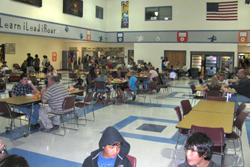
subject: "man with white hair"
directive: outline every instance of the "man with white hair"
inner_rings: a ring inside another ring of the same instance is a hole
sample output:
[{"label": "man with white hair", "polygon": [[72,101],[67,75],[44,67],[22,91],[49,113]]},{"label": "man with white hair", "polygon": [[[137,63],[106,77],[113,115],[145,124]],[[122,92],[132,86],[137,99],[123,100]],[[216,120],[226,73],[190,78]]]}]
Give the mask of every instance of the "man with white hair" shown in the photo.
[{"label": "man with white hair", "polygon": [[53,122],[53,126],[48,116],[48,113],[61,113],[63,112],[62,108],[62,104],[64,100],[65,97],[69,96],[69,94],[67,88],[63,85],[61,83],[57,82],[57,78],[55,76],[51,76],[48,80],[48,88],[46,89],[42,89],[41,92],[42,98],[42,102],[44,103],[48,102],[49,106],[45,106],[40,108],[39,110],[40,118],[44,126],[45,127],[41,130],[45,132],[50,132],[55,129],[58,129],[60,124],[60,116],[55,116]]}]

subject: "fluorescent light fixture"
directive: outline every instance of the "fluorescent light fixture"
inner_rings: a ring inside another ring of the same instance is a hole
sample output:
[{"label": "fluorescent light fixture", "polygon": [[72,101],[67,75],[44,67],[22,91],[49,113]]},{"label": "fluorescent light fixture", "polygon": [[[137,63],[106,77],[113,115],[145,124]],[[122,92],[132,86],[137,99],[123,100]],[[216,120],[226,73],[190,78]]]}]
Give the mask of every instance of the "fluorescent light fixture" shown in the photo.
[{"label": "fluorescent light fixture", "polygon": [[166,20],[168,20],[168,17],[163,18]]},{"label": "fluorescent light fixture", "polygon": [[244,53],[240,53],[239,55],[246,55]]},{"label": "fluorescent light fixture", "polygon": [[158,16],[158,11],[156,11],[154,12],[155,16]]}]

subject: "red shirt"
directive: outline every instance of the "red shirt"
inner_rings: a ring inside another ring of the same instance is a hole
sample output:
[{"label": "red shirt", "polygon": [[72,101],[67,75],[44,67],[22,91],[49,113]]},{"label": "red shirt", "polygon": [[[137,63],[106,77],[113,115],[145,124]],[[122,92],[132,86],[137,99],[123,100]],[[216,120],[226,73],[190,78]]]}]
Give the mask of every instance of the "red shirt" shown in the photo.
[{"label": "red shirt", "polygon": [[109,69],[113,69],[115,67],[111,66],[113,65],[108,63],[107,65]]},{"label": "red shirt", "polygon": [[71,58],[68,58],[68,64],[72,63],[71,62]]}]

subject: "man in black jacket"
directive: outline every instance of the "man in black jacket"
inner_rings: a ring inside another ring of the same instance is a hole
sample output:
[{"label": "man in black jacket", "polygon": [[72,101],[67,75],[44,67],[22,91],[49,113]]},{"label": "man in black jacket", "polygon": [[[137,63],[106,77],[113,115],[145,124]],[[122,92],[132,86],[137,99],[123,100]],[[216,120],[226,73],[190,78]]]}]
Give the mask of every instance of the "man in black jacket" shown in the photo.
[{"label": "man in black jacket", "polygon": [[243,69],[242,69],[238,71],[238,76],[241,80],[238,82],[233,82],[233,84],[231,85],[225,84],[224,87],[226,88],[231,87],[229,88],[233,88],[238,92],[234,94],[233,93],[230,99],[231,102],[235,102],[235,113],[237,110],[238,106],[238,102],[246,103],[250,103],[250,80],[246,75],[246,71]]},{"label": "man in black jacket", "polygon": [[132,167],[132,166],[128,158],[126,157],[130,149],[130,146],[121,135],[115,128],[110,126],[111,127],[106,128],[99,142],[99,149],[96,150],[91,153],[91,155],[84,160],[82,167],[94,167],[102,166],[123,167]]}]

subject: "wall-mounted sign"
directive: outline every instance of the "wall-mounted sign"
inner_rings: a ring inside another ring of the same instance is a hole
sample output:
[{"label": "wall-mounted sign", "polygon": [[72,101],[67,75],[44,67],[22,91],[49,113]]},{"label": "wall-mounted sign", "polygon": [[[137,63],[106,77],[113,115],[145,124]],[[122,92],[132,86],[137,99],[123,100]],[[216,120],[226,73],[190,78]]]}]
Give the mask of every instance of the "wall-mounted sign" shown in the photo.
[{"label": "wall-mounted sign", "polygon": [[177,41],[180,42],[187,42],[188,40],[188,32],[186,31],[181,31],[177,32]]},{"label": "wall-mounted sign", "polygon": [[117,42],[123,42],[124,33],[122,32],[118,32],[117,35]]},{"label": "wall-mounted sign", "polygon": [[91,41],[91,30],[86,30],[86,36],[88,41]]},{"label": "wall-mounted sign", "polygon": [[241,43],[247,43],[248,33],[248,31],[239,31],[239,37],[238,42]]},{"label": "wall-mounted sign", "polygon": [[6,43],[5,46],[5,54],[15,54],[15,43]]},{"label": "wall-mounted sign", "polygon": [[57,61],[57,52],[53,52],[52,55],[52,61],[55,62]]}]

